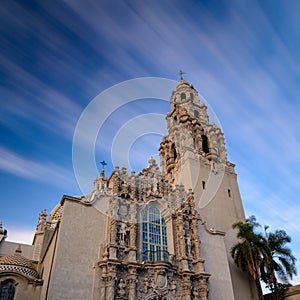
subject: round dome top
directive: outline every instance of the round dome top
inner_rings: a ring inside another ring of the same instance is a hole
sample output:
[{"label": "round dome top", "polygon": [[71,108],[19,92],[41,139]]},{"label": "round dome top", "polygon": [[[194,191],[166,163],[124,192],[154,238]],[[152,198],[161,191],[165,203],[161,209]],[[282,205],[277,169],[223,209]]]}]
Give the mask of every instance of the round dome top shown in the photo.
[{"label": "round dome top", "polygon": [[3,265],[11,265],[25,267],[33,270],[36,271],[36,265],[30,260],[26,258],[21,255],[22,252],[19,246],[15,252],[15,254],[7,256],[0,257],[0,266]]}]

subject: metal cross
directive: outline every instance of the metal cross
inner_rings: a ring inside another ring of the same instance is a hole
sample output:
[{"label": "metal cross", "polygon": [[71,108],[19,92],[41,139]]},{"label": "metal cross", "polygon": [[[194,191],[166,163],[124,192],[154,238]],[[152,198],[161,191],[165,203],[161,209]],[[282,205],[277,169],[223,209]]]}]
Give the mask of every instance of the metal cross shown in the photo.
[{"label": "metal cross", "polygon": [[104,169],[104,168],[107,164],[104,160],[99,163],[101,164],[103,169]]},{"label": "metal cross", "polygon": [[179,74],[181,77],[180,76],[181,80],[183,80],[183,76],[182,75],[187,73],[185,72],[181,70],[180,69]]}]

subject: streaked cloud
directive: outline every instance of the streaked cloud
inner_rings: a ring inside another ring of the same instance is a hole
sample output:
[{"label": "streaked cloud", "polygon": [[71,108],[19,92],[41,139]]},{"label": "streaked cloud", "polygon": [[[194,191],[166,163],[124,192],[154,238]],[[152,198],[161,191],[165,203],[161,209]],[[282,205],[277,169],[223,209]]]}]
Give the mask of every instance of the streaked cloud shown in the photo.
[{"label": "streaked cloud", "polygon": [[4,171],[23,178],[28,179],[39,181],[44,181],[50,184],[58,186],[65,186],[69,185],[74,184],[74,176],[73,172],[68,170],[66,167],[57,165],[52,162],[39,162],[24,158],[24,157],[10,150],[0,147],[0,170]]},{"label": "streaked cloud", "polygon": [[[0,36],[0,40],[3,50],[0,56],[0,75],[4,79],[0,90],[1,95],[0,126],[4,133],[0,145],[0,169],[16,176],[37,181],[47,175],[55,185],[66,180],[72,183],[73,174],[57,161],[57,152],[61,154],[60,161],[70,159],[73,132],[81,112],[90,100],[104,89],[124,80],[142,76],[159,76],[176,79],[178,70],[182,69],[188,73],[185,78],[195,86],[216,112],[224,131],[230,160],[237,164],[240,186],[248,216],[255,213],[261,223],[269,225],[274,229],[283,228],[292,235],[294,249],[299,248],[299,199],[300,163],[299,80],[300,22],[297,13],[300,7],[297,1],[282,2],[230,1],[169,1],[163,2],[119,1],[84,1],[74,0],[54,1],[38,3],[38,13],[29,4],[11,1],[0,7],[0,22],[4,30]],[[45,145],[51,155],[42,161],[22,146],[22,138],[27,131],[43,128],[42,134],[32,139],[32,146],[39,146],[53,134],[59,136],[64,143],[64,147],[54,139]],[[121,117],[112,117],[103,134],[108,140],[117,130]],[[111,152],[101,140],[97,146],[97,156],[101,157]],[[133,147],[131,156],[139,159],[137,148]],[[13,150],[14,140],[18,143],[17,150]],[[130,115],[130,108],[122,113]],[[4,144],[8,140],[12,145]]]}]

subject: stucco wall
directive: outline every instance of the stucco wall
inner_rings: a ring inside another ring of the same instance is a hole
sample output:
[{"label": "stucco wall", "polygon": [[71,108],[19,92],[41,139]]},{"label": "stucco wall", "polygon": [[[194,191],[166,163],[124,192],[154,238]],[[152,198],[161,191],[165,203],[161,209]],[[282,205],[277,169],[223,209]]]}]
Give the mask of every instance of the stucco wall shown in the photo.
[{"label": "stucco wall", "polygon": [[2,241],[0,244],[0,256],[4,256],[13,255],[15,252],[19,245],[21,245],[22,254],[21,255],[29,259],[32,259],[33,246],[31,245],[14,242],[6,241]]},{"label": "stucco wall", "polygon": [[205,272],[211,274],[208,283],[209,292],[208,297],[209,300],[229,300],[234,299],[234,296],[232,287],[230,271],[227,259],[225,245],[224,240],[224,236],[222,235],[208,233],[203,225],[200,225],[199,228],[201,243],[201,256],[205,261]]},{"label": "stucco wall", "polygon": [[[200,208],[199,210],[201,218],[207,223],[207,227],[226,232],[223,241],[223,247],[224,253],[220,250],[219,257],[222,257],[226,263],[229,270],[231,284],[234,292],[234,296],[226,299],[247,300],[253,300],[257,299],[256,287],[245,272],[242,272],[235,266],[230,254],[230,250],[235,243],[237,243],[236,232],[232,229],[232,225],[236,222],[245,219],[245,217],[240,194],[237,182],[237,178],[236,174],[226,171],[223,175],[221,171],[219,174],[223,176],[213,178],[209,177],[211,172],[210,165],[208,165],[203,162],[201,165],[201,170],[197,185],[195,192],[196,197],[203,197],[202,195],[208,192],[205,189],[211,189],[206,199],[206,203],[200,200]],[[201,236],[202,248],[213,249],[214,245],[210,245],[209,242],[203,240],[203,236]],[[221,268],[217,268],[219,262],[217,263],[212,260],[211,265],[214,271],[220,273]],[[219,275],[218,281],[222,287],[222,280]],[[214,251],[208,250],[206,254],[211,255]],[[204,181],[206,186],[203,190],[202,180]],[[205,203],[205,207],[201,207],[201,203]],[[221,266],[225,267],[222,261]],[[230,195],[227,191],[230,190]]]},{"label": "stucco wall", "polygon": [[106,226],[106,217],[92,206],[85,206],[74,201],[66,200],[64,204],[63,213],[58,236],[56,252],[54,259],[53,268],[48,294],[48,299],[92,299],[98,278],[95,278],[95,265],[98,259],[99,245],[104,242]]},{"label": "stucco wall", "polygon": [[28,280],[21,276],[19,276],[15,274],[9,274],[11,275],[1,276],[0,281],[1,282],[2,282],[8,279],[12,280],[15,285],[15,291],[14,300],[37,300],[41,298],[39,298],[40,290],[41,286],[35,286],[33,283],[29,284]]}]

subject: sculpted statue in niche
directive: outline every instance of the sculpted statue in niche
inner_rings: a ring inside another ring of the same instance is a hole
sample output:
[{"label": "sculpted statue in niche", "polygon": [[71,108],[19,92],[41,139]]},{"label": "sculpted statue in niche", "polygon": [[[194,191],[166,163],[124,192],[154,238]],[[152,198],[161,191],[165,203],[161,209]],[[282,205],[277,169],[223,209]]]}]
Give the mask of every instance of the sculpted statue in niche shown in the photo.
[{"label": "sculpted statue in niche", "polygon": [[193,299],[196,299],[194,300],[199,299],[200,294],[197,288],[195,286],[193,289]]},{"label": "sculpted statue in niche", "polygon": [[119,239],[120,245],[125,245],[125,241],[127,230],[127,226],[125,222],[120,222],[119,233]]},{"label": "sculpted statue in niche", "polygon": [[158,181],[154,176],[151,181],[153,182],[151,182],[152,190],[155,194],[157,191],[157,185]]},{"label": "sculpted statue in niche", "polygon": [[123,279],[121,278],[119,281],[117,288],[117,295],[119,299],[124,299],[126,295],[126,285]]},{"label": "sculpted statue in niche", "polygon": [[183,226],[185,231],[188,231],[190,229],[189,220],[189,219],[187,215],[185,215],[184,218],[184,226]]},{"label": "sculpted statue in niche", "polygon": [[146,294],[147,294],[149,290],[152,286],[151,285],[151,281],[149,277],[147,276],[146,275],[143,279],[143,285],[140,290],[141,293]]},{"label": "sculpted statue in niche", "polygon": [[191,256],[192,254],[192,250],[191,252],[192,246],[191,238],[189,234],[187,234],[186,239],[186,254],[187,256]]},{"label": "sculpted statue in niche", "polygon": [[174,279],[171,283],[170,288],[170,292],[172,295],[176,295],[177,288],[177,284],[175,280]]}]

